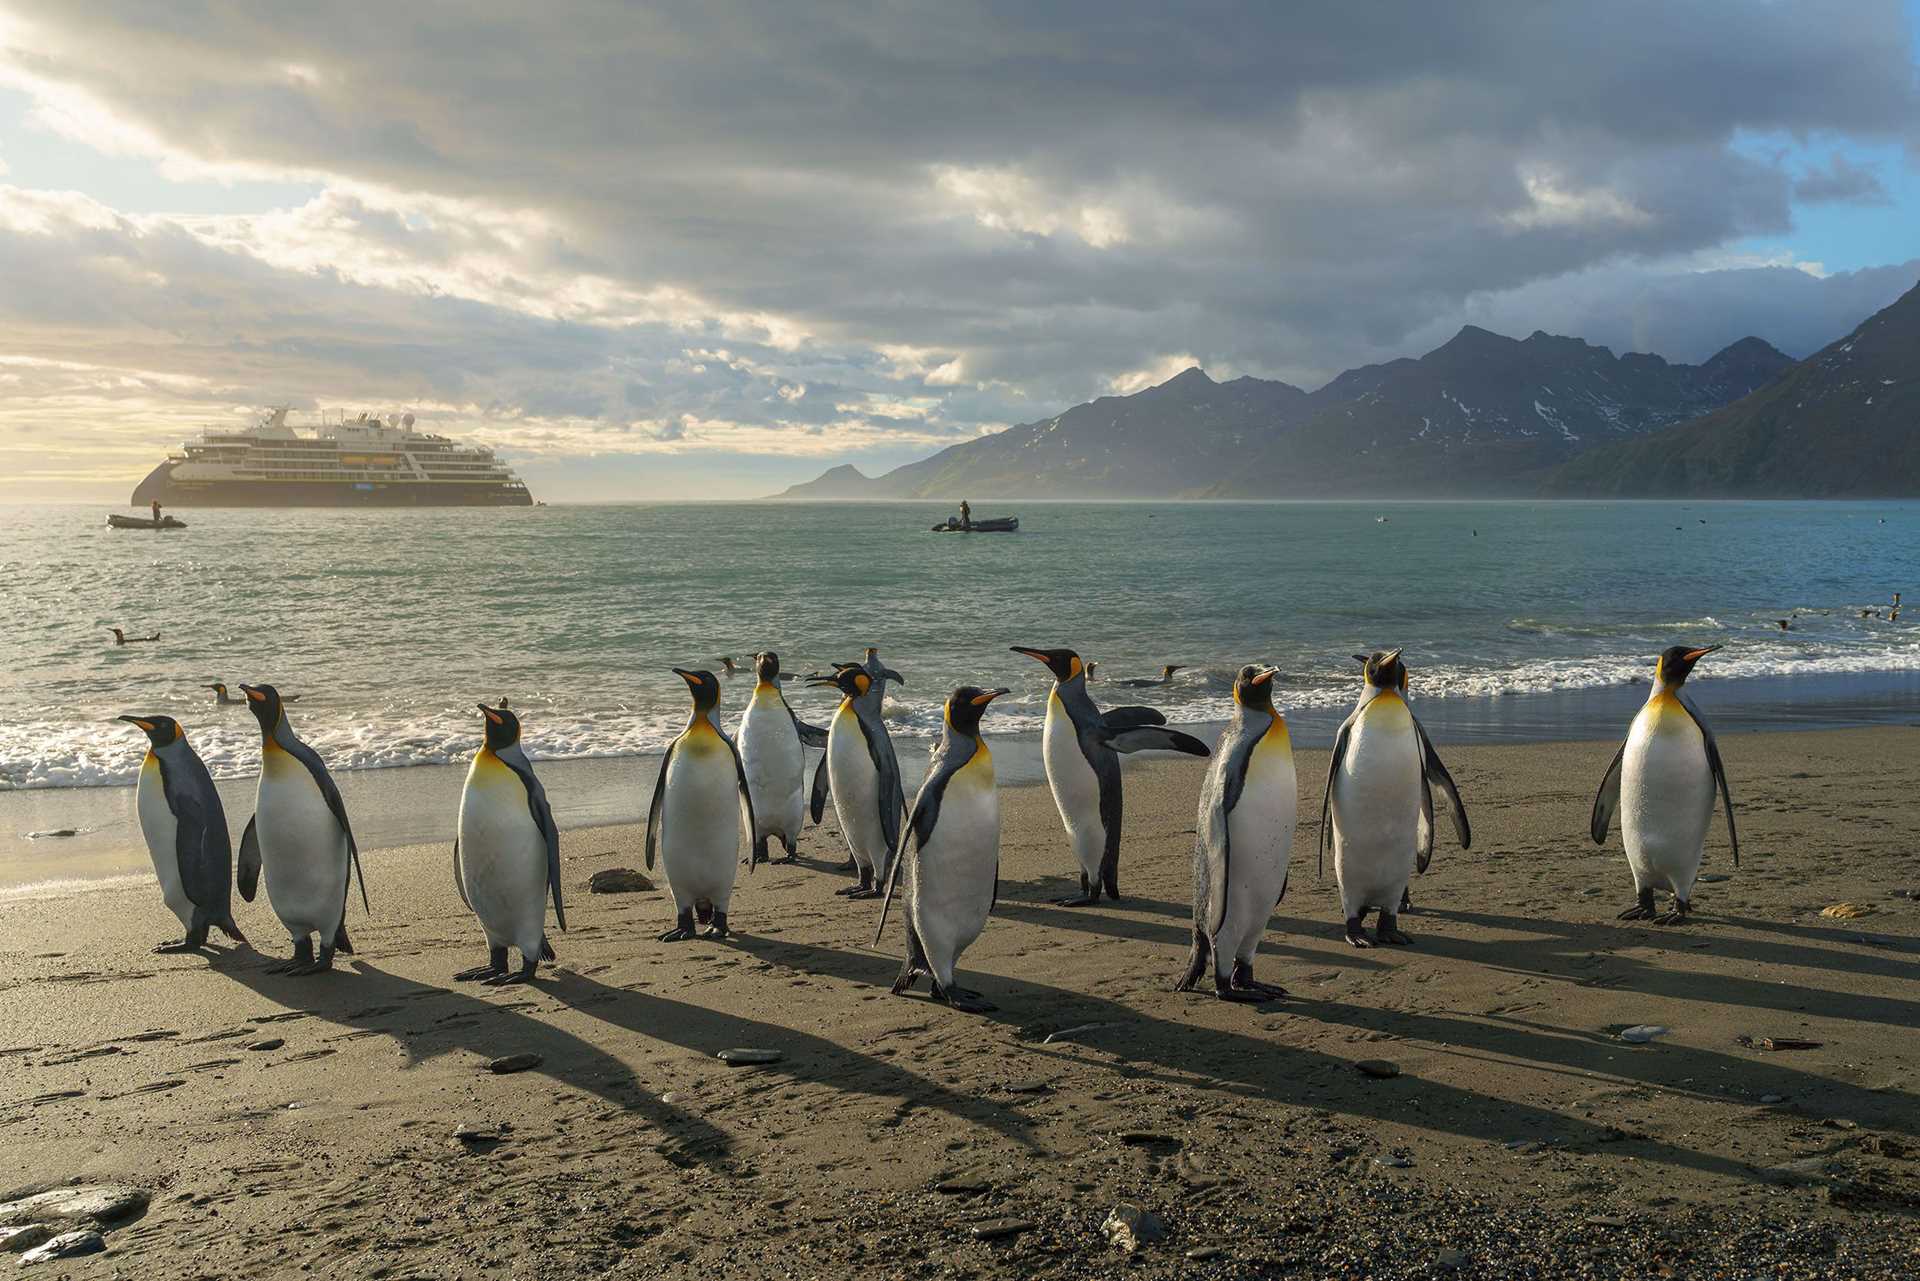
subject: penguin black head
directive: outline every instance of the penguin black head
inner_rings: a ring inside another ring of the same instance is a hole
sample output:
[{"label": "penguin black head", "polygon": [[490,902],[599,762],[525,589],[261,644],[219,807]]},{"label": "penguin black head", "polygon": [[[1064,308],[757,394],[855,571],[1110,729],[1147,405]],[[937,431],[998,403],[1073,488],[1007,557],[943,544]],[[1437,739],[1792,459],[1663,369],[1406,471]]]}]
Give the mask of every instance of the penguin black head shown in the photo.
[{"label": "penguin black head", "polygon": [[809,684],[837,688],[848,698],[857,698],[866,694],[872,687],[872,677],[859,665],[835,663],[832,674],[815,674],[807,678]]},{"label": "penguin black head", "polygon": [[772,651],[763,651],[754,656],[755,673],[758,680],[763,683],[777,684],[779,679],[780,665],[778,654]]},{"label": "penguin black head", "polygon": [[485,719],[485,740],[487,748],[497,753],[518,743],[520,736],[520,724],[516,715],[503,707],[490,707],[485,704],[477,704]]},{"label": "penguin black head", "polygon": [[1401,649],[1397,648],[1383,653],[1377,651],[1370,655],[1354,654],[1354,659],[1363,665],[1366,683],[1374,687],[1403,693],[1407,686],[1407,669],[1400,659]]},{"label": "penguin black head", "polygon": [[988,705],[996,698],[1010,692],[1007,688],[985,689],[964,685],[952,691],[946,703],[945,712],[946,722],[955,732],[977,737],[981,718]]},{"label": "penguin black head", "polygon": [[183,731],[173,718],[163,715],[122,715],[116,719],[135,725],[146,733],[152,746],[156,748],[165,746],[183,737]]},{"label": "penguin black head", "polygon": [[719,703],[721,688],[718,679],[710,671],[681,669],[676,667],[673,671],[687,682],[693,701],[694,711],[704,714],[714,709]]},{"label": "penguin black head", "polygon": [[1237,704],[1256,711],[1273,711],[1272,694],[1272,680],[1278,669],[1249,664],[1241,668],[1237,674],[1233,689],[1233,696]]},{"label": "penguin black head", "polygon": [[1085,667],[1079,655],[1073,650],[1064,648],[1046,649],[1018,646],[1012,646],[1011,651],[1029,656],[1046,665],[1057,682],[1064,683],[1084,673]]},{"label": "penguin black head", "polygon": [[268,685],[253,686],[243,683],[240,687],[247,699],[249,708],[262,728],[264,734],[270,735],[282,718],[282,699],[275,687]]},{"label": "penguin black head", "polygon": [[1670,686],[1678,686],[1684,682],[1695,665],[1701,658],[1722,648],[1718,645],[1699,647],[1676,645],[1664,650],[1656,661],[1656,679]]},{"label": "penguin black head", "polygon": [[212,682],[205,687],[220,696],[224,697],[228,691],[228,687],[221,682]]}]

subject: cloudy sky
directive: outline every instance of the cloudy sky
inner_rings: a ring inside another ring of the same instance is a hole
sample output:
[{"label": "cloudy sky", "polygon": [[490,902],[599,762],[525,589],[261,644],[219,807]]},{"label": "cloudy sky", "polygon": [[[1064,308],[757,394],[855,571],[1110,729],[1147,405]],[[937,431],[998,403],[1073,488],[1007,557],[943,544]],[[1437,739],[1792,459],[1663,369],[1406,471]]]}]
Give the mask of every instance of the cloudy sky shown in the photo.
[{"label": "cloudy sky", "polygon": [[169,446],[206,423],[245,421],[262,405],[397,410],[498,445],[544,498],[750,497],[849,460],[872,472],[1096,395],[1146,386],[1190,364],[1315,386],[1347,366],[1430,349],[1466,320],[1519,335],[1538,328],[1693,361],[1750,332],[1804,356],[1920,278],[1920,0],[1801,5],[1787,0],[1616,0],[1604,5],[1371,5],[974,3],[762,4],[287,3],[0,0],[0,498],[121,498]]}]

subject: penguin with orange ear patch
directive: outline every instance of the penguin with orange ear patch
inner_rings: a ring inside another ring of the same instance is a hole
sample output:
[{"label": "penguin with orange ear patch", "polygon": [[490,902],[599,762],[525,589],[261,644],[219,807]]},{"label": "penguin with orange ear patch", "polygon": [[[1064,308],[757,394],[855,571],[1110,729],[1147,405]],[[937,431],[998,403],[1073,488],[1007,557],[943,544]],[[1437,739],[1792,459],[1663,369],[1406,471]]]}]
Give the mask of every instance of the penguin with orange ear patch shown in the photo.
[{"label": "penguin with orange ear patch", "polygon": [[[489,963],[454,974],[455,981],[482,981],[490,985],[522,984],[534,978],[540,961],[556,959],[545,932],[545,904],[550,894],[560,930],[566,929],[560,874],[558,829],[545,793],[520,743],[521,723],[511,710],[480,705],[486,739],[474,758],[463,788],[454,853],[455,886],[482,926],[489,947]],[[521,951],[521,970],[508,969],[509,946]]]},{"label": "penguin with orange ear patch", "polygon": [[645,864],[649,871],[662,859],[677,913],[676,926],[660,937],[663,942],[680,942],[696,937],[698,923],[706,923],[705,938],[723,938],[729,935],[728,910],[736,879],[742,824],[751,845],[750,869],[767,860],[767,836],[757,829],[746,771],[735,746],[714,719],[721,692],[720,682],[710,671],[674,669],[687,684],[693,702],[687,726],[670,746],[661,766],[649,811],[645,839]]},{"label": "penguin with orange ear patch", "polygon": [[210,928],[216,927],[238,942],[246,941],[230,912],[233,865],[230,835],[222,803],[206,766],[190,746],[175,719],[161,715],[119,717],[143,731],[151,744],[141,769],[136,794],[137,811],[164,900],[186,930],[184,941],[161,944],[153,950],[161,953],[195,951],[205,946]]}]

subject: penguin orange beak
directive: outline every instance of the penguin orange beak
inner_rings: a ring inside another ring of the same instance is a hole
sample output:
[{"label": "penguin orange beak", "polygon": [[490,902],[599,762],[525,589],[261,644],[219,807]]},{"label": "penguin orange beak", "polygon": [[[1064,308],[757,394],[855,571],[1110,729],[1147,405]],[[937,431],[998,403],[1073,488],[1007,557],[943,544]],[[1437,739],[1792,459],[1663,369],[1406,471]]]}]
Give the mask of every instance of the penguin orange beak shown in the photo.
[{"label": "penguin orange beak", "polygon": [[1043,663],[1050,663],[1050,659],[1045,652],[1034,648],[1019,646],[1011,646],[1010,650],[1027,656]]},{"label": "penguin orange beak", "polygon": [[485,704],[476,704],[483,713],[488,722],[494,724],[499,724],[503,723],[502,719],[496,711]]},{"label": "penguin orange beak", "polygon": [[1255,685],[1262,685],[1270,683],[1273,678],[1277,673],[1278,668],[1268,667],[1256,674],[1251,683]]},{"label": "penguin orange beak", "polygon": [[983,692],[970,700],[974,706],[985,706],[998,697],[1011,692],[1006,688],[999,688]]},{"label": "penguin orange beak", "polygon": [[264,702],[266,698],[265,694],[257,688],[247,685],[243,683],[240,687],[245,695],[250,701],[257,702]]},{"label": "penguin orange beak", "polygon": [[155,723],[134,715],[122,715],[115,718],[120,721],[133,724],[145,732],[152,732],[155,727]]},{"label": "penguin orange beak", "polygon": [[702,679],[698,674],[692,671],[675,667],[671,670],[693,687],[697,687],[702,684]]},{"label": "penguin orange beak", "polygon": [[1685,658],[1689,663],[1696,662],[1702,657],[1722,649],[1722,645],[1717,644],[1710,646],[1691,650],[1686,653]]},{"label": "penguin orange beak", "polygon": [[1395,648],[1384,656],[1382,660],[1382,665],[1390,665],[1399,659],[1402,653],[1402,648]]}]

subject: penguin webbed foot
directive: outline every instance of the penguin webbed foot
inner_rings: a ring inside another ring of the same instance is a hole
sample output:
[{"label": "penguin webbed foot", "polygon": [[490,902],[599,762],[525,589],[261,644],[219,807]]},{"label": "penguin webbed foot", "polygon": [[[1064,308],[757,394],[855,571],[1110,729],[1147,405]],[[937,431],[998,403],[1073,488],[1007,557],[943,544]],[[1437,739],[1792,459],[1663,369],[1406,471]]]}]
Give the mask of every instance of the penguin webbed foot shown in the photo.
[{"label": "penguin webbed foot", "polygon": [[713,915],[711,923],[700,937],[710,939],[725,939],[731,937],[726,913],[716,911]]},{"label": "penguin webbed foot", "polygon": [[204,937],[197,942],[190,936],[182,940],[163,943],[155,946],[151,950],[153,954],[162,955],[196,952],[202,949],[205,943]]},{"label": "penguin webbed foot", "polygon": [[934,997],[958,1012],[975,1014],[995,1012],[998,1008],[986,999],[978,992],[956,986],[943,988],[936,983],[934,987]]},{"label": "penguin webbed foot", "polygon": [[468,982],[488,980],[505,972],[507,968],[508,953],[505,947],[489,948],[489,959],[486,965],[470,968],[456,973],[452,977],[455,982]]},{"label": "penguin webbed foot", "polygon": [[1691,907],[1690,902],[1676,898],[1672,906],[1668,911],[1653,917],[1653,923],[1661,925],[1674,925],[1686,923],[1689,918]]},{"label": "penguin webbed foot", "polygon": [[1216,972],[1214,982],[1214,994],[1218,1000],[1239,1003],[1261,1003],[1269,998],[1252,989],[1236,987],[1229,978],[1221,976]]},{"label": "penguin webbed foot", "polygon": [[1260,982],[1254,979],[1251,965],[1245,962],[1237,962],[1233,968],[1229,983],[1234,990],[1258,993],[1265,999],[1284,999],[1289,995],[1282,986]]},{"label": "penguin webbed foot", "polygon": [[1652,890],[1648,889],[1639,892],[1635,906],[1619,914],[1615,919],[1623,921],[1649,919],[1655,916]]},{"label": "penguin webbed foot", "polygon": [[1397,928],[1397,915],[1382,912],[1377,923],[1375,934],[1377,942],[1388,945],[1405,946],[1412,944],[1412,939]]},{"label": "penguin webbed foot", "polygon": [[323,949],[318,957],[307,962],[294,964],[284,972],[290,977],[301,977],[312,976],[330,972],[333,968],[334,948]]},{"label": "penguin webbed foot", "polygon": [[686,941],[696,937],[696,928],[693,910],[690,909],[679,914],[675,928],[661,935],[659,941],[668,943]]},{"label": "penguin webbed foot", "polygon": [[302,937],[295,942],[292,958],[265,967],[265,972],[270,974],[287,975],[310,973],[314,960],[313,944],[310,937]]},{"label": "penguin webbed foot", "polygon": [[1345,924],[1344,938],[1347,943],[1356,948],[1364,949],[1373,947],[1373,942],[1364,933],[1364,915],[1349,917]]},{"label": "penguin webbed foot", "polygon": [[483,985],[497,987],[520,985],[532,982],[537,972],[537,962],[527,961],[519,971],[501,972],[483,980]]}]

